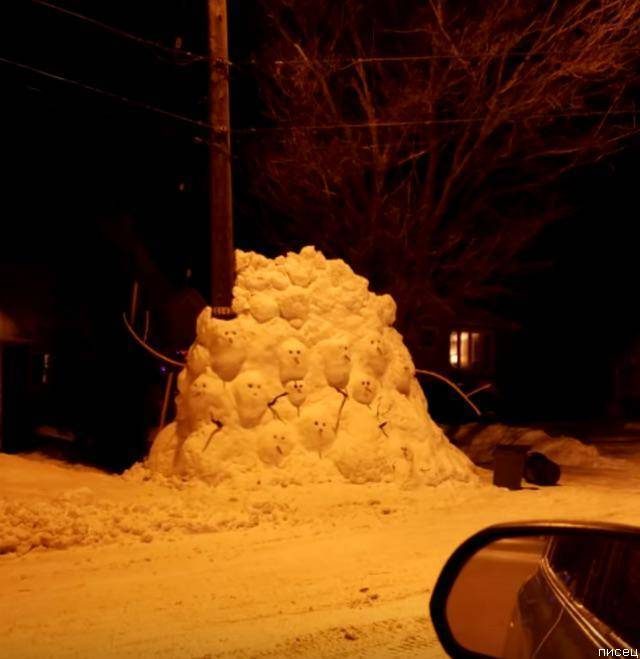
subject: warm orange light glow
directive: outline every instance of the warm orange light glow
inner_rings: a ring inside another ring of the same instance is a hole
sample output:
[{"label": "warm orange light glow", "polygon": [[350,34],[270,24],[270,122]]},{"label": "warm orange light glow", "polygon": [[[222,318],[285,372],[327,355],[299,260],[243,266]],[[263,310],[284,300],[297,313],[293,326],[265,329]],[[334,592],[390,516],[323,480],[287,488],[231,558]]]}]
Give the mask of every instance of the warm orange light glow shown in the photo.
[{"label": "warm orange light glow", "polygon": [[458,332],[454,331],[450,333],[450,364],[453,366],[458,366]]},{"label": "warm orange light glow", "polygon": [[459,361],[459,365],[464,368],[468,367],[470,364],[470,350],[471,346],[470,341],[470,336],[469,332],[464,331],[460,333],[460,340]]},{"label": "warm orange light glow", "polygon": [[481,332],[458,331],[450,332],[450,343],[449,362],[451,366],[462,368],[468,368],[482,363],[483,343],[484,340]]},{"label": "warm orange light glow", "polygon": [[477,332],[473,332],[471,335],[471,345],[470,360],[472,364],[478,364],[481,360],[481,335]]}]

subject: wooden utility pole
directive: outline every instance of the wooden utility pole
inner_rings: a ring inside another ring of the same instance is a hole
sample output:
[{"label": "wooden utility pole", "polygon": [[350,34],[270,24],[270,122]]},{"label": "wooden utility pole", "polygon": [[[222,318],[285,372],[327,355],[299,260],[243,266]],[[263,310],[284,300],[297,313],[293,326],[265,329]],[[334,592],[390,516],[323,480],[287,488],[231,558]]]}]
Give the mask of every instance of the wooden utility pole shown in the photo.
[{"label": "wooden utility pole", "polygon": [[227,7],[226,0],[207,0],[208,6],[210,72],[209,83],[210,162],[209,196],[211,255],[211,305],[214,316],[223,318],[232,316],[232,292],[235,276],[235,257],[233,241],[232,194],[230,128],[228,39],[227,26]]}]

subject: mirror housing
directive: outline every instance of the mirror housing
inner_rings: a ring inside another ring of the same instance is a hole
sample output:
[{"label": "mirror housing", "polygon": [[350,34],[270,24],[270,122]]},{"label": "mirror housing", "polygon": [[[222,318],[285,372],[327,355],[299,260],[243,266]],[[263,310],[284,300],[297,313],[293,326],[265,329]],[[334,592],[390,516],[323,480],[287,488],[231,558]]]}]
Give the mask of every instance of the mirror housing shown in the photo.
[{"label": "mirror housing", "polygon": [[486,654],[464,647],[457,639],[447,615],[447,603],[461,573],[470,560],[492,544],[502,541],[542,538],[551,539],[569,536],[592,543],[594,539],[640,543],[640,529],[630,526],[605,523],[575,522],[550,522],[532,521],[528,522],[495,525],[482,530],[469,538],[453,552],[441,571],[430,600],[430,609],[431,619],[441,644],[449,656],[465,659],[496,659],[493,655]]}]

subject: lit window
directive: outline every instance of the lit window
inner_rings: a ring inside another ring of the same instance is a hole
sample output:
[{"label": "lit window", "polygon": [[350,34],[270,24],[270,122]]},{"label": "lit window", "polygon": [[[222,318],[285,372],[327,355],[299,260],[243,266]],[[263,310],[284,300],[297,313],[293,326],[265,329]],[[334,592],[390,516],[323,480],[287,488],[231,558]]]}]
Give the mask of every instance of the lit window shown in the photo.
[{"label": "lit window", "polygon": [[473,332],[471,335],[471,345],[470,349],[471,363],[476,364],[481,361],[481,335],[477,332]]},{"label": "lit window", "polygon": [[458,332],[451,332],[450,337],[450,364],[453,366],[458,366],[459,359],[458,358]]},{"label": "lit window", "polygon": [[450,344],[449,361],[450,365],[459,368],[468,368],[480,365],[484,360],[485,338],[483,334],[478,332],[460,331],[452,331],[450,334]]},{"label": "lit window", "polygon": [[469,367],[471,360],[470,356],[470,352],[471,344],[469,338],[469,332],[464,331],[459,333],[459,354],[458,363],[461,368],[465,368]]}]

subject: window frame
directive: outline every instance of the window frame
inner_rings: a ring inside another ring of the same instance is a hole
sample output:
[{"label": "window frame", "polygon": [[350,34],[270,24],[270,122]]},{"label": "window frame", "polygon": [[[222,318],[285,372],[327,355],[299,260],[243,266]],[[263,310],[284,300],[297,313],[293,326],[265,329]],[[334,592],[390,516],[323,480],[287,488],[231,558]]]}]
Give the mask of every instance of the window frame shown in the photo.
[{"label": "window frame", "polygon": [[457,370],[464,371],[483,370],[490,366],[493,347],[492,332],[486,329],[472,328],[464,325],[459,328],[449,330],[449,366]]}]

